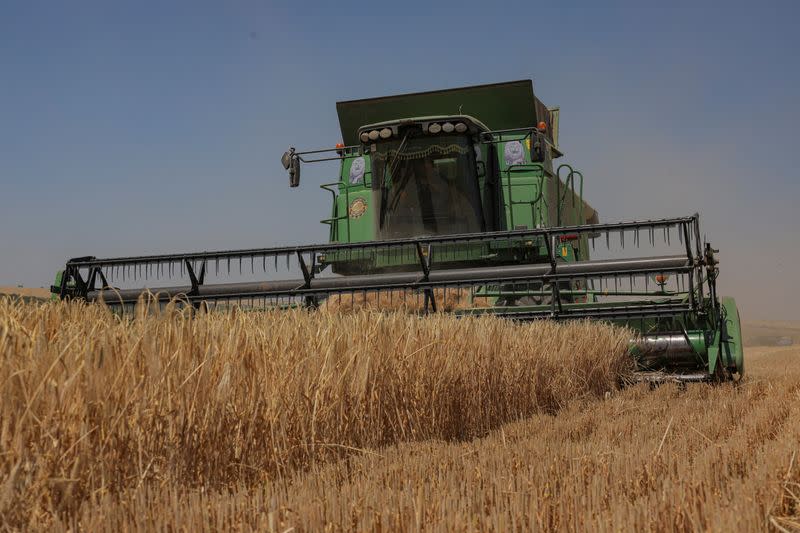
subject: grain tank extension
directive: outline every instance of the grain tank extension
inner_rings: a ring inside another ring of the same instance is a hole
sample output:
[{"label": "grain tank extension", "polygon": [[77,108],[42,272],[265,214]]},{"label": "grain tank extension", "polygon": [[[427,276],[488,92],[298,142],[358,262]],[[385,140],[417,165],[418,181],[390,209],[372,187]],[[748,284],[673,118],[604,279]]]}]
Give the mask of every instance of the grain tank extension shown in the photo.
[{"label": "grain tank extension", "polygon": [[700,237],[699,215],[601,224],[597,213],[583,197],[584,174],[563,162],[558,140],[559,109],[546,107],[534,94],[531,80],[341,102],[337,106],[343,142],[329,149],[286,151],[281,160],[293,188],[300,185],[302,164],[334,161],[340,170],[332,182],[320,186],[331,199],[330,212],[322,221],[330,232],[328,244],[100,259],[90,256],[71,259],[51,289],[57,297],[100,301],[122,310],[130,309],[147,292],[164,303],[175,297],[194,307],[360,307],[399,308],[418,313],[448,312],[463,315],[491,314],[517,320],[594,318],[628,326],[638,332],[629,346],[644,379],[694,381],[735,379],[743,375],[743,356],[738,313],[734,299],[716,294],[717,252]]}]

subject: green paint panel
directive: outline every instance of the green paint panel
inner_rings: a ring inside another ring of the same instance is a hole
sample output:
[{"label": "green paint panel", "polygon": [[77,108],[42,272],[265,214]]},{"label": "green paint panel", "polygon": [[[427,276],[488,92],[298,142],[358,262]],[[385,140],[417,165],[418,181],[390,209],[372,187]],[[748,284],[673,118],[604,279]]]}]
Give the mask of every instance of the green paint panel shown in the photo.
[{"label": "green paint panel", "polygon": [[740,319],[737,306],[733,297],[722,297],[722,306],[725,312],[724,318],[724,328],[721,348],[722,362],[735,366],[735,370],[741,377],[744,373],[744,358]]},{"label": "green paint panel", "polygon": [[377,213],[372,197],[372,191],[362,188],[349,188],[343,187],[344,191],[337,196],[337,212],[339,216],[337,222],[337,242],[347,243],[364,242],[375,240],[374,230]]},{"label": "green paint panel", "polygon": [[63,281],[64,271],[59,269],[56,274],[53,286],[51,288],[51,300],[60,300],[60,295],[59,295]]}]

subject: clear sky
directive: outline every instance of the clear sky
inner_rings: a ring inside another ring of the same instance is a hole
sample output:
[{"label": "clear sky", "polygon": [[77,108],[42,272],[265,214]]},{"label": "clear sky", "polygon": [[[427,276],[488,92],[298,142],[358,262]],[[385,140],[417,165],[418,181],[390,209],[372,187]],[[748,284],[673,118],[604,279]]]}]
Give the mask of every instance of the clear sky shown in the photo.
[{"label": "clear sky", "polygon": [[68,257],[127,255],[325,241],[326,229],[317,222],[329,213],[329,198],[316,185],[334,177],[337,166],[304,166],[302,187],[290,190],[278,158],[287,147],[328,147],[341,140],[334,108],[337,100],[529,78],[545,104],[561,106],[560,143],[568,161],[584,171],[586,196],[605,221],[701,213],[703,230],[720,252],[722,290],[738,298],[743,318],[799,319],[800,193],[797,167],[800,71],[797,3],[752,2],[719,6],[669,2],[670,9],[638,7],[641,3],[607,5],[532,2],[342,2],[275,4],[267,2],[43,2],[6,0],[0,4],[0,285],[47,286]]}]

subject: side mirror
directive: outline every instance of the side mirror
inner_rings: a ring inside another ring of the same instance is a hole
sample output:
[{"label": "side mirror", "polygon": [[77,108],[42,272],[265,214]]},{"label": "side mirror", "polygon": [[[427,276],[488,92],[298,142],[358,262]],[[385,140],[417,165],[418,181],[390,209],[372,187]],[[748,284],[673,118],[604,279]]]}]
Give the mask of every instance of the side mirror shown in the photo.
[{"label": "side mirror", "polygon": [[531,148],[531,161],[535,163],[543,163],[545,160],[545,156],[544,152],[546,148],[544,146],[544,141],[541,134],[537,133],[533,139],[533,142]]},{"label": "side mirror", "polygon": [[294,148],[291,148],[281,156],[281,163],[288,172],[289,176],[289,181],[290,187],[296,187],[299,185],[300,177],[300,160],[299,156],[295,154]]},{"label": "side mirror", "polygon": [[549,164],[549,162],[552,158],[551,145],[544,134],[537,132],[533,141],[531,149],[531,158],[532,162],[537,163]]}]

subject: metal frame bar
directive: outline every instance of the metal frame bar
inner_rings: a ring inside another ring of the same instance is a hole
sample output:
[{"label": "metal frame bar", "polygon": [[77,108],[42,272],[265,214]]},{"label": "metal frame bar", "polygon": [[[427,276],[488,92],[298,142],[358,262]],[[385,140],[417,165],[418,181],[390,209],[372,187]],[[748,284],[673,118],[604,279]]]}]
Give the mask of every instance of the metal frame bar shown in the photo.
[{"label": "metal frame bar", "polygon": [[[420,245],[418,250],[422,272],[417,271],[322,278],[313,278],[306,264],[303,279],[268,282],[246,282],[197,287],[193,286],[167,287],[157,289],[156,299],[164,301],[179,296],[191,299],[219,299],[249,297],[304,296],[308,295],[403,289],[420,290],[448,287],[534,283],[549,283],[554,287],[554,307],[559,300],[558,308],[553,307],[552,312],[555,316],[561,310],[557,287],[559,282],[580,277],[604,278],[626,276],[638,276],[660,273],[687,274],[691,268],[683,256],[666,256],[634,260],[609,260],[563,263],[516,265],[493,267],[436,270],[431,270],[428,258],[432,252],[425,254]],[[100,299],[105,293],[117,295],[115,299],[128,303],[134,302],[143,291],[139,289],[117,290],[93,290],[85,296],[90,300]]]},{"label": "metal frame bar", "polygon": [[[499,130],[491,130],[479,133],[482,144],[496,144],[504,142],[503,136],[507,134],[517,133],[515,134],[526,133],[521,140],[524,140],[528,138],[533,138],[533,133],[544,133],[535,126],[529,126],[525,127]],[[563,153],[551,142],[547,135],[543,135],[543,138],[550,148],[553,154],[553,158],[557,158],[563,156]],[[497,135],[497,139],[492,138]]]},{"label": "metal frame bar", "polygon": [[[292,148],[290,148],[294,157],[295,156],[304,163],[309,163],[339,160],[349,156],[354,156],[356,157],[361,154],[362,149],[361,145],[352,145],[348,146],[310,150],[296,151]],[[338,155],[334,157],[307,159],[300,156],[311,155],[324,153],[329,152],[337,152]]]},{"label": "metal frame bar", "polygon": [[[98,259],[91,257],[76,258],[67,263],[61,286],[61,298],[107,299],[110,304],[130,305],[148,289],[110,289],[109,281],[122,274],[122,278],[173,277],[179,269],[190,277],[190,285],[152,289],[161,292],[157,299],[162,302],[178,296],[196,306],[203,301],[269,300],[278,304],[316,306],[325,295],[400,290],[425,295],[425,313],[439,308],[432,289],[489,287],[490,292],[507,292],[508,288],[526,284],[537,293],[550,292],[552,300],[539,309],[492,308],[489,312],[518,319],[550,318],[674,316],[679,313],[703,314],[715,295],[716,263],[711,252],[699,242],[699,216],[677,218],[544,228],[400,239],[347,244],[328,244],[316,245]],[[662,229],[665,243],[669,243],[672,228],[676,229],[685,250],[683,255],[654,258],[566,262],[557,257],[557,244],[566,234],[571,239],[583,235],[593,240],[604,232],[608,242],[612,232],[620,232],[620,244],[624,245],[626,232],[634,232],[633,241],[639,246],[639,232],[646,231],[655,247],[655,231]],[[505,241],[513,247],[539,248],[545,262],[499,264],[470,268],[448,268],[445,259],[454,245],[468,243],[495,243]],[[415,254],[418,270],[367,275],[315,277],[327,264],[319,257],[334,252],[359,259],[359,254]],[[263,270],[267,272],[267,259],[273,259],[277,270],[279,258],[295,262],[302,272],[302,279],[205,285],[204,279],[211,262],[216,263],[218,273],[222,262],[231,273],[231,262],[238,260],[241,274],[243,261],[250,260],[253,274],[255,258],[260,258]],[[611,294],[650,297],[664,301],[647,300],[619,302],[608,308],[594,303],[572,304],[574,280],[583,281],[587,288],[599,281],[599,290],[591,290],[592,294],[603,295],[602,284],[615,289]],[[649,290],[649,276],[674,273],[676,290],[665,292],[663,285]],[[634,289],[637,279],[645,278],[645,291]],[[619,281],[630,283],[630,291],[619,291]],[[708,285],[710,300],[704,297],[704,285]]]}]

